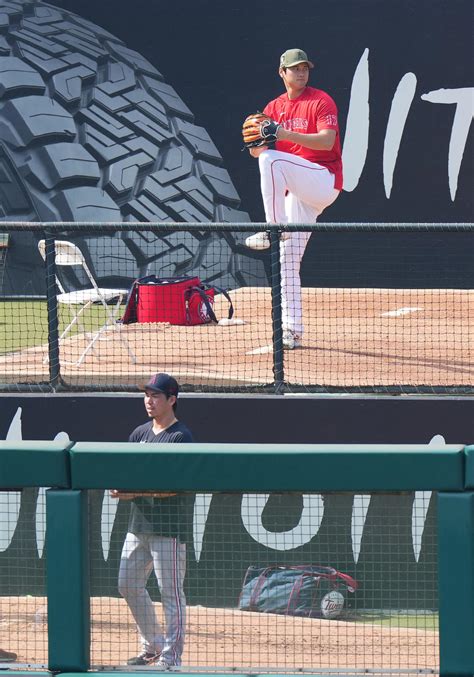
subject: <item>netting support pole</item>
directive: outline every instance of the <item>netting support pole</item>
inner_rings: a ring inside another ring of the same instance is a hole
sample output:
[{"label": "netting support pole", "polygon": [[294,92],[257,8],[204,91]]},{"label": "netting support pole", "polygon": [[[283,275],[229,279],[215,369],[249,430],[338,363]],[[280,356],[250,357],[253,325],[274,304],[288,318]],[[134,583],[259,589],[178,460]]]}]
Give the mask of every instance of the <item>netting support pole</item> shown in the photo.
[{"label": "netting support pole", "polygon": [[438,497],[438,540],[440,655],[440,674],[444,677],[472,677],[474,671],[474,492],[439,492]]},{"label": "netting support pole", "polygon": [[52,388],[56,390],[60,384],[61,379],[60,372],[59,338],[58,315],[56,288],[55,240],[53,234],[47,232],[45,235],[45,253],[47,308],[48,334],[48,351],[49,373],[49,381]]},{"label": "netting support pole", "polygon": [[280,249],[280,234],[277,230],[272,230],[269,235],[270,239],[270,272],[272,311],[272,330],[274,387],[276,395],[282,393],[284,384],[284,360],[283,356],[281,291],[281,272]]},{"label": "netting support pole", "polygon": [[90,601],[89,576],[88,500],[87,491],[75,490],[57,490],[51,489],[46,492],[47,527],[46,534],[47,562],[48,629],[48,669],[53,672],[86,672],[90,667]]}]

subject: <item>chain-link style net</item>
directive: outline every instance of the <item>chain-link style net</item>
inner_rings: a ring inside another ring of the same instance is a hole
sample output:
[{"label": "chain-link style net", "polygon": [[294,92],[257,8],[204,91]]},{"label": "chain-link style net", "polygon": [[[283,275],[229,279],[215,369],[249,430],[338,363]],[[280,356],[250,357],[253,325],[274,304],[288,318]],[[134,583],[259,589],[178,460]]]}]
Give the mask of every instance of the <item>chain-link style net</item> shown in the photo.
[{"label": "chain-link style net", "polygon": [[[134,502],[112,498],[108,492],[91,492],[91,574],[92,666],[140,670],[146,665],[182,666],[183,671],[292,672],[339,674],[366,670],[373,674],[438,674],[438,594],[435,496],[426,492],[362,493],[183,494],[168,498],[136,498]],[[153,530],[145,530],[144,514],[153,525]]]},{"label": "chain-link style net", "polygon": [[[474,380],[474,302],[472,260],[474,225],[468,224],[318,224],[284,229],[264,224],[0,224],[9,237],[0,309],[0,388],[4,390],[134,390],[157,368],[174,373],[186,391],[217,391],[419,393],[472,393]],[[265,227],[266,249],[250,249],[245,243],[252,230]]]},{"label": "chain-link style net", "polygon": [[5,668],[15,668],[44,669],[48,662],[47,640],[48,624],[46,590],[46,552],[45,547],[46,513],[45,489],[27,488],[20,490],[0,491],[0,664]]}]

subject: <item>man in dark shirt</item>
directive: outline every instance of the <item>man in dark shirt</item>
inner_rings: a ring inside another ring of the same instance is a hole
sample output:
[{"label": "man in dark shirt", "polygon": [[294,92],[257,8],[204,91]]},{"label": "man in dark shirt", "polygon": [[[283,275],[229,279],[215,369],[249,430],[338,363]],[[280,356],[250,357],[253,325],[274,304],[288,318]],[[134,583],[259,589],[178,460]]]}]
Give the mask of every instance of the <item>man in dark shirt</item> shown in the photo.
[{"label": "man in dark shirt", "polygon": [[[111,497],[132,499],[128,530],[122,551],[119,575],[119,591],[127,602],[137,624],[142,643],[142,653],[128,660],[128,665],[154,665],[155,669],[165,669],[181,665],[181,655],[184,647],[186,602],[183,588],[186,566],[186,530],[192,508],[190,496],[176,493],[128,494],[112,489]],[[129,442],[140,443],[184,443],[193,441],[192,435],[186,426],[175,418],[179,385],[171,375],[159,373],[153,376],[145,386],[144,404],[150,421],[137,427],[130,435]],[[163,631],[158,621],[152,601],[146,589],[147,581],[153,569],[160,589],[165,622]]]}]

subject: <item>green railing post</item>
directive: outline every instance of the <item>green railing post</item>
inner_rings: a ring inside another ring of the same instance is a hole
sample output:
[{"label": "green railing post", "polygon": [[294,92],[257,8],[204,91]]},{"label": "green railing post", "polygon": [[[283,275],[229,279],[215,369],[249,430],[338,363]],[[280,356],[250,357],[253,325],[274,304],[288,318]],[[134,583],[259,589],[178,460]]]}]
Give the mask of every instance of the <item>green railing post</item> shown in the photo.
[{"label": "green railing post", "polygon": [[440,656],[440,676],[445,677],[471,677],[474,673],[474,491],[461,493],[443,492],[438,493],[438,536],[439,592]]},{"label": "green railing post", "polygon": [[46,535],[47,557],[48,635],[48,646],[49,650],[48,667],[51,672],[86,672],[90,666],[90,615],[88,509],[87,492],[78,490],[57,490],[49,489],[47,493],[47,531]]}]

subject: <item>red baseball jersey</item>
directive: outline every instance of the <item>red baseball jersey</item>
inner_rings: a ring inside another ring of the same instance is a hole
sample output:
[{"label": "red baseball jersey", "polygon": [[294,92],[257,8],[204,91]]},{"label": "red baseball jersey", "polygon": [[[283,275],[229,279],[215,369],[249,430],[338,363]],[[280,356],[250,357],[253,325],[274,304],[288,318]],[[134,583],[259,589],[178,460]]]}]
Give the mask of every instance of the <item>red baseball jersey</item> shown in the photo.
[{"label": "red baseball jersey", "polygon": [[268,103],[264,110],[264,112],[288,130],[304,134],[316,133],[324,129],[332,129],[336,131],[336,136],[333,148],[329,150],[314,150],[286,141],[277,141],[274,148],[280,151],[295,154],[328,168],[329,171],[335,175],[335,186],[336,190],[342,190],[343,180],[340,138],[338,123],[338,112],[335,102],[326,92],[307,86],[298,98],[290,100],[286,93]]}]

